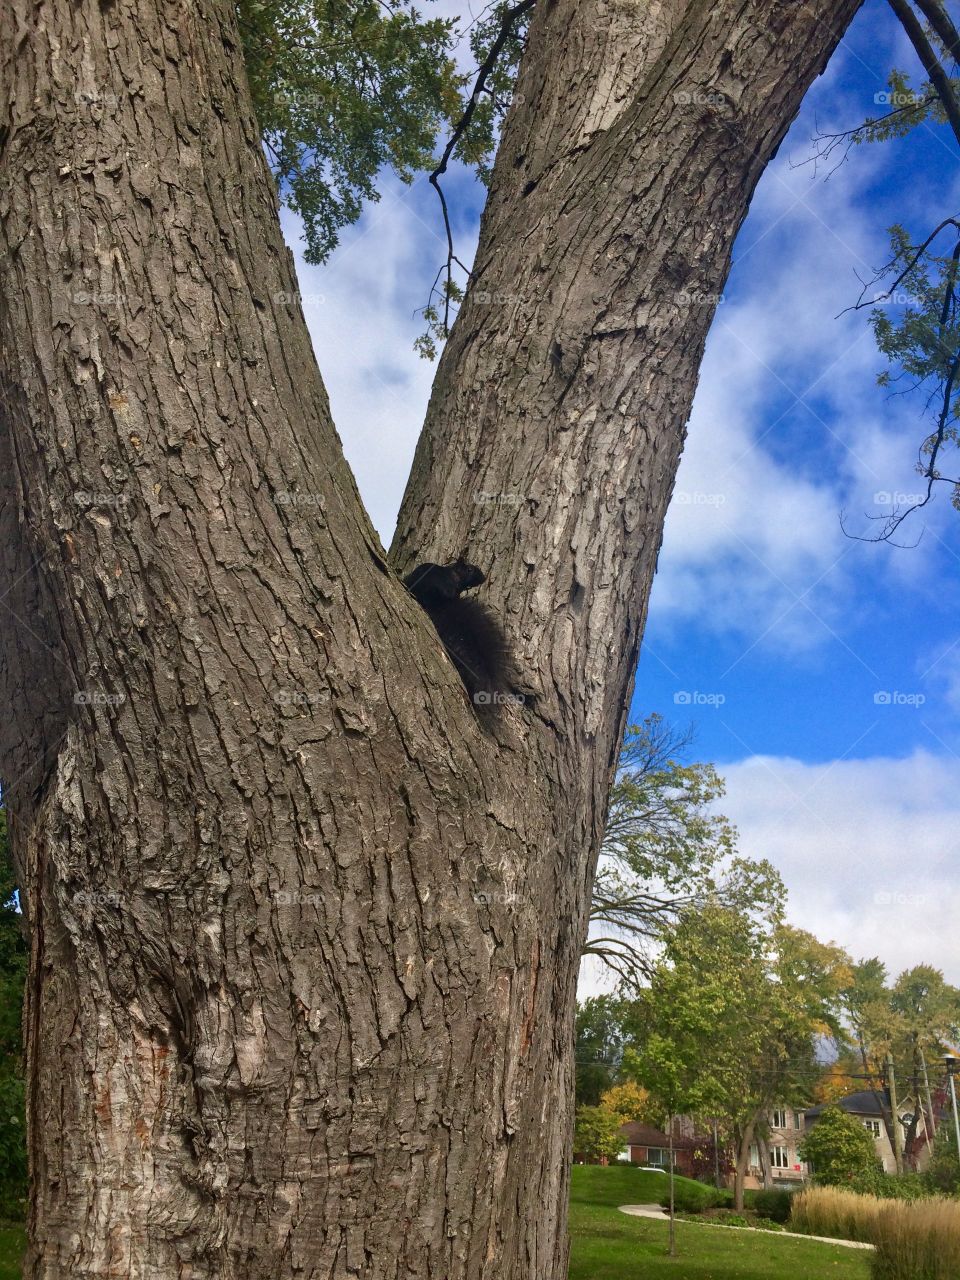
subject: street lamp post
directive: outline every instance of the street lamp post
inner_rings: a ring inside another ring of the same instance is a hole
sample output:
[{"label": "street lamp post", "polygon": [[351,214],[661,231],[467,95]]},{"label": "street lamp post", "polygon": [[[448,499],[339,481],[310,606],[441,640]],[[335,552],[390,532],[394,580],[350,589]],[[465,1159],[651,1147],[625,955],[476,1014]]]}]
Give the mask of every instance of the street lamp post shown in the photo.
[{"label": "street lamp post", "polygon": [[960,1071],[960,1058],[948,1053],[945,1057],[945,1061],[950,1089],[957,1145],[957,1157],[960,1162],[960,1118],[958,1112],[955,1077]]}]

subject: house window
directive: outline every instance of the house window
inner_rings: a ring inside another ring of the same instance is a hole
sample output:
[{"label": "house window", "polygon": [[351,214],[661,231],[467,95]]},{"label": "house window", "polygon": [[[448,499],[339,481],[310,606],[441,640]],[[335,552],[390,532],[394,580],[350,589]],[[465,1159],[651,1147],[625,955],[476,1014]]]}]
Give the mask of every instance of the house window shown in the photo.
[{"label": "house window", "polygon": [[749,1163],[751,1168],[755,1168],[759,1167],[759,1158],[758,1147],[755,1143],[750,1145],[749,1152]]},{"label": "house window", "polygon": [[881,1123],[879,1120],[871,1119],[862,1120],[864,1126],[875,1138],[879,1139],[881,1135]]},{"label": "house window", "polygon": [[776,1129],[785,1129],[787,1126],[787,1114],[785,1110],[781,1109],[777,1109],[772,1112],[772,1127]]},{"label": "house window", "polygon": [[795,1122],[795,1128],[799,1130],[803,1130],[803,1113],[799,1111],[794,1112]]},{"label": "house window", "polygon": [[790,1167],[790,1162],[788,1149],[784,1146],[773,1146],[771,1149],[771,1164],[773,1168],[786,1169]]},{"label": "house window", "polygon": [[649,1147],[648,1151],[647,1164],[653,1166],[665,1169],[669,1169],[669,1149]]}]

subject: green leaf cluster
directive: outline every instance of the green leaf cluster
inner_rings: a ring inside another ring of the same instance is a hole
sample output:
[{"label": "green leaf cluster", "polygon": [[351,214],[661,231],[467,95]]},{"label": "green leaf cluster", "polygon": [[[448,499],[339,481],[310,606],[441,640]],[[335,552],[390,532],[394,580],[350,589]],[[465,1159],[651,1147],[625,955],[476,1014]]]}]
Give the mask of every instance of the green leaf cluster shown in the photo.
[{"label": "green leaf cluster", "polygon": [[449,19],[427,18],[408,0],[237,0],[237,16],[249,82],[265,149],[279,186],[281,197],[304,221],[307,261],[323,262],[336,245],[341,228],[359,218],[364,202],[377,200],[376,177],[386,167],[407,183],[417,171],[431,168],[438,134],[461,116],[466,76],[458,72],[452,57],[456,24]]}]

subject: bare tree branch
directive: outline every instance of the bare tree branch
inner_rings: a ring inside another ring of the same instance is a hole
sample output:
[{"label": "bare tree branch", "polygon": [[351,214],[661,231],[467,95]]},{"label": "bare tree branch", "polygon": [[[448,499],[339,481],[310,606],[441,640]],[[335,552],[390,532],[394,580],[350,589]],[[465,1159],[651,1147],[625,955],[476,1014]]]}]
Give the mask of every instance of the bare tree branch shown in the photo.
[{"label": "bare tree branch", "polygon": [[[452,131],[439,161],[428,180],[437,192],[440,202],[447,243],[447,259],[445,268],[441,268],[437,278],[445,272],[447,284],[444,295],[443,334],[449,336],[449,314],[453,265],[457,265],[469,276],[469,272],[455,255],[452,230],[447,203],[439,179],[446,172],[448,164],[456,148],[470,124],[487,81],[496,64],[520,17],[534,7],[536,0],[520,0],[517,4],[505,11],[499,31],[486,57],[478,69],[471,96],[460,119]],[[431,291],[431,298],[435,290],[436,286]]]}]

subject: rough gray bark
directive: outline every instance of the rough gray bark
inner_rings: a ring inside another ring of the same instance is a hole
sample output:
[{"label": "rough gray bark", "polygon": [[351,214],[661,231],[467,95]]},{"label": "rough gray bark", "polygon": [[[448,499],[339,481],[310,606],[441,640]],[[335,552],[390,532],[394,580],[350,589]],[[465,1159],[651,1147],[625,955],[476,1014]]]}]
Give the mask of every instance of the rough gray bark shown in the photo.
[{"label": "rough gray bark", "polygon": [[425,617],[400,586],[367,522],[340,449],[299,307],[248,99],[228,4],[13,0],[0,12],[0,376],[2,383],[3,722],[0,765],[34,936],[27,1023],[33,1189],[28,1277],[285,1277],[558,1280],[564,1275],[574,990],[594,862],[667,501],[713,305],[677,297],[718,294],[754,183],[860,0],[719,0],[649,4],[543,0],[484,216],[476,279],[444,356],[399,526],[395,564],[467,554],[490,574],[485,597],[502,614],[538,695],[535,707],[505,708],[495,733],[480,726]]}]

